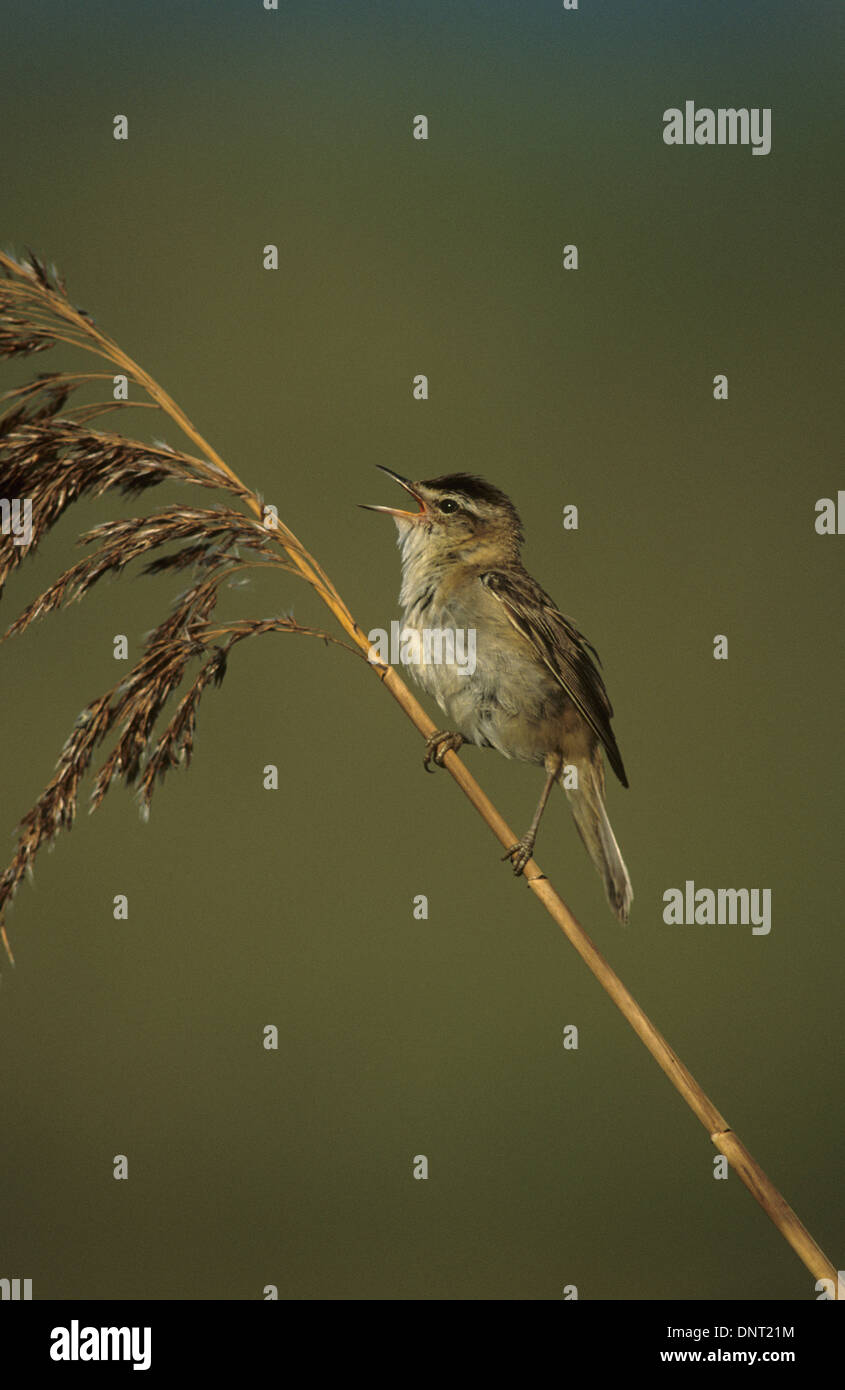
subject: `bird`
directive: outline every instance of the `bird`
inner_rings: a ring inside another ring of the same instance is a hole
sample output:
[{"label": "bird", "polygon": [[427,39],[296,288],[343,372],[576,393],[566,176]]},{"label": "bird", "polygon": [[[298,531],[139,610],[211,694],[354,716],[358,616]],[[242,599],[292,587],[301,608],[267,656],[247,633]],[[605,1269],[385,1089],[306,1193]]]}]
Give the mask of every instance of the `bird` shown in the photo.
[{"label": "bird", "polygon": [[[580,837],[603,882],[609,905],[620,923],[628,922],[633,895],[631,881],[605,809],[605,757],[624,788],[629,783],[611,724],[613,714],[594,647],[524,568],[520,555],[524,529],[510,496],[475,474],[459,472],[414,482],[382,465],[376,465],[415,499],[417,511],[360,503],[365,509],[390,515],[396,523],[402,574],[399,601],[403,608],[403,657],[415,679],[436,701],[451,725],[428,738],[424,764],[427,770],[464,744],[496,749],[504,757],[542,766],[547,777],[529,830],[505,854],[518,877],[532,857],[540,821],[555,782],[564,790]],[[475,659],[472,666],[442,659],[444,647],[423,641],[427,631],[475,632]]]}]

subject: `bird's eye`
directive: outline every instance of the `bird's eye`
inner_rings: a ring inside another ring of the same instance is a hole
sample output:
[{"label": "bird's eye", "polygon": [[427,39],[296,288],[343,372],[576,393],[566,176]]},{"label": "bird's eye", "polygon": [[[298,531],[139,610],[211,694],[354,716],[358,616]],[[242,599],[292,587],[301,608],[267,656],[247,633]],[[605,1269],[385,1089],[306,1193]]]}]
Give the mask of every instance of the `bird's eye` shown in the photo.
[{"label": "bird's eye", "polygon": [[459,505],[455,500],[447,498],[439,503],[439,511],[446,514],[453,513],[459,509]]}]

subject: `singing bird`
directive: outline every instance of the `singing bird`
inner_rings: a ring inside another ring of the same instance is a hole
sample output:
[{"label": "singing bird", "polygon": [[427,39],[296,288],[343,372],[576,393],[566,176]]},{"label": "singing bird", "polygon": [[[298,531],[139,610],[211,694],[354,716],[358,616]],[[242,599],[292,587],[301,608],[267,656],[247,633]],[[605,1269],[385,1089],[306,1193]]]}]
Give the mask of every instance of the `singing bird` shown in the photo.
[{"label": "singing bird", "polygon": [[[609,903],[620,922],[627,922],[633,895],[629,876],[605,809],[604,753],[623,787],[629,784],[610,721],[613,713],[599,669],[598,653],[524,568],[519,553],[524,534],[517,511],[507,494],[476,476],[460,472],[415,482],[379,465],[416,501],[417,511],[361,504],[395,518],[402,569],[403,634],[418,635],[406,644],[413,676],[436,700],[452,726],[430,737],[424,762],[441,764],[446,752],[467,743],[496,749],[506,757],[540,765],[546,770],[545,784],[530,829],[505,855],[519,876],[532,856],[539,823],[555,781],[564,789],[580,836],[603,881]],[[475,630],[476,667],[431,658],[434,645],[423,640],[427,630]]]}]

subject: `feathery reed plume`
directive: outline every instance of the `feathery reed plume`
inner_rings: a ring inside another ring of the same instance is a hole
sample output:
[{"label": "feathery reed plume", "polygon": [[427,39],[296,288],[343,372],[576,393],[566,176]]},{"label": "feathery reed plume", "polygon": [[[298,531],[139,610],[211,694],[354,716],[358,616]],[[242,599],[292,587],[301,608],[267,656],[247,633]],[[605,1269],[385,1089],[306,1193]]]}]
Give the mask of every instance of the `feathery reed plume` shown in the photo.
[{"label": "feathery reed plume", "polygon": [[[26,499],[29,535],[14,537],[11,526],[0,535],[0,588],[74,501],[113,490],[130,497],[168,480],[228,492],[255,515],[227,506],[169,506],[144,516],[106,522],[81,535],[79,543],[97,548],[66,570],[13,621],[0,641],[21,634],[36,620],[84,597],[104,575],[119,574],[134,561],[148,559],[142,573],[192,570],[192,583],[146,640],[144,653],[129,674],[83,709],[62,750],[54,776],[20,824],[16,854],[0,879],[0,936],[12,962],[4,912],[40,848],[74,825],[80,785],[101,745],[115,735],[115,745],[96,774],[89,809],[99,807],[115,777],[136,789],[142,812],[148,816],[154,785],[173,767],[190,764],[199,702],[207,687],[222,684],[231,647],[249,637],[273,631],[318,636],[360,654],[335,637],[282,616],[213,626],[211,622],[221,584],[247,568],[274,567],[323,587],[319,566],[306,573],[304,553],[295,538],[271,516],[266,524],[261,502],[208,448],[164,392],[99,329],[87,313],[71,305],[64,282],[31,252],[25,264],[0,253],[0,356],[25,356],[63,343],[97,353],[114,371],[44,373],[1,397],[8,404],[0,417],[0,499]],[[163,444],[149,445],[91,427],[90,421],[108,411],[140,405],[165,411],[201,448],[201,458]],[[117,369],[149,396],[146,401],[119,400],[68,406],[72,393],[96,381],[112,381]],[[178,692],[194,662],[202,663],[164,731],[152,742],[164,705]],[[169,543],[180,546],[174,553],[148,557]]]},{"label": "feathery reed plume", "polygon": [[[9,535],[0,535],[0,587],[72,501],[112,489],[131,495],[169,479],[230,492],[258,520],[230,507],[169,507],[143,518],[104,523],[81,538],[100,547],[61,575],[8,629],[6,637],[22,632],[36,619],[82,597],[105,574],[115,572],[167,542],[187,543],[176,554],[156,557],[145,572],[193,569],[193,583],[147,640],[144,653],[128,676],[84,708],[63,748],[54,777],[21,823],[17,854],[0,880],[0,933],[11,959],[3,912],[40,847],[73,824],[80,784],[101,744],[117,730],[116,744],[96,775],[91,808],[99,806],[114,777],[136,787],[143,811],[148,811],[155,782],[177,765],[190,763],[198,703],[207,686],[222,682],[230,648],[248,637],[273,631],[321,637],[363,657],[425,739],[436,727],[396,672],[378,658],[330,579],[289,528],[231,471],[162,387],[70,301],[64,281],[33,254],[21,263],[0,251],[0,357],[34,354],[61,343],[93,353],[112,368],[105,372],[44,374],[2,398],[12,402],[0,420],[0,500],[24,496],[32,501],[32,536],[21,546]],[[833,1298],[838,1296],[837,1270],[601,954],[533,858],[523,869],[526,883],[561,929],[744,1183],[816,1280],[829,1280]],[[307,580],[355,645],[282,617],[214,625],[212,619],[220,583],[239,569],[271,564]],[[196,456],[161,445],[153,447],[87,427],[99,414],[139,404],[164,411],[200,452]],[[517,838],[453,750],[442,762],[506,850]],[[147,401],[108,401],[68,407],[72,393],[88,381],[111,380],[118,371],[147,395]],[[190,663],[202,663],[163,732],[152,742],[162,708],[183,684]]]}]

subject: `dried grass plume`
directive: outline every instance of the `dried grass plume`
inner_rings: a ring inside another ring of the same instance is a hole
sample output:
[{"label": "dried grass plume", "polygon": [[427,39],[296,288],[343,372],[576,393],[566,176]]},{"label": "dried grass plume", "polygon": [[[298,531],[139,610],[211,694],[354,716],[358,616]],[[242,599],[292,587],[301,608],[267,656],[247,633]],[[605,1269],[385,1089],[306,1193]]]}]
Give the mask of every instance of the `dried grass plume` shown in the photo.
[{"label": "dried grass plume", "polygon": [[[98,752],[110,741],[113,745],[95,775],[89,806],[96,810],[116,777],[134,788],[147,815],[156,782],[174,767],[190,764],[199,702],[207,686],[221,684],[232,647],[246,638],[276,632],[318,636],[346,647],[337,637],[282,616],[215,625],[213,617],[221,585],[245,569],[271,566],[307,580],[331,606],[343,604],[327,577],[290,532],[218,457],[161,387],[98,328],[89,314],[71,303],[63,280],[32,253],[22,262],[0,252],[0,357],[22,357],[64,345],[92,353],[106,365],[104,371],[43,373],[0,398],[0,498],[31,507],[31,533],[23,545],[10,529],[0,532],[0,590],[70,505],[84,496],[97,497],[109,491],[132,497],[167,481],[230,494],[230,505],[169,506],[140,517],[109,521],[79,537],[92,551],[65,571],[8,626],[1,641],[22,633],[36,620],[84,597],[100,579],[145,559],[143,573],[190,571],[190,584],[146,640],[143,654],[130,672],[83,709],[61,751],[54,775],[20,825],[16,853],[0,878],[0,934],[9,959],[13,960],[5,922],[6,909],[40,849],[74,824],[81,784]],[[194,454],[161,444],[149,445],[90,424],[105,413],[141,406],[166,413],[199,451]],[[75,402],[75,394],[103,382],[111,389],[116,375],[126,376],[134,399]],[[159,727],[164,708],[184,685],[185,691],[163,729]],[[154,555],[172,543],[177,550]]]}]

